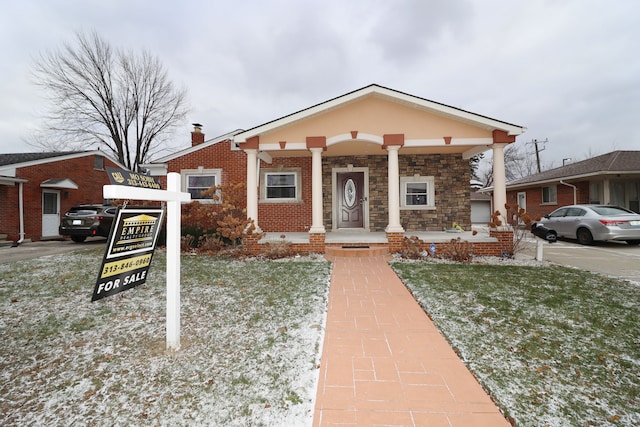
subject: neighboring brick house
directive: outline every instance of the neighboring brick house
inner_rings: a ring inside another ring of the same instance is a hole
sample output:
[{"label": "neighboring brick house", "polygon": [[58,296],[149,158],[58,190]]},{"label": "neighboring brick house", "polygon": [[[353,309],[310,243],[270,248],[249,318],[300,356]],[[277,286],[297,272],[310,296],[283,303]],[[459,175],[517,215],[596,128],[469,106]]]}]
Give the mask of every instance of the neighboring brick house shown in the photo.
[{"label": "neighboring brick house", "polygon": [[639,197],[640,193],[640,151],[614,151],[605,154],[536,174],[507,183],[507,202],[511,205],[517,205],[525,209],[532,218],[540,217],[564,205],[593,203],[617,205],[640,213]]},{"label": "neighboring brick house", "polygon": [[6,235],[6,239],[14,241],[51,239],[60,238],[58,232],[61,216],[73,205],[89,203],[103,203],[102,186],[110,182],[104,167],[125,168],[100,151],[75,151],[73,152],[56,152],[0,154],[0,235]]},{"label": "neighboring brick house", "polygon": [[[308,232],[311,237],[341,230],[403,234],[405,230],[441,231],[456,222],[466,228],[471,226],[469,158],[488,150],[493,150],[495,158],[503,157],[503,151],[525,128],[375,85],[366,87],[250,129],[240,130],[206,141],[200,125],[195,125],[191,147],[144,165],[156,176],[176,171],[182,175],[183,189],[190,192],[195,201],[214,203],[200,197],[200,191],[216,183],[247,182],[247,214],[261,230],[269,232]],[[495,172],[497,177],[504,176],[504,168]]]}]

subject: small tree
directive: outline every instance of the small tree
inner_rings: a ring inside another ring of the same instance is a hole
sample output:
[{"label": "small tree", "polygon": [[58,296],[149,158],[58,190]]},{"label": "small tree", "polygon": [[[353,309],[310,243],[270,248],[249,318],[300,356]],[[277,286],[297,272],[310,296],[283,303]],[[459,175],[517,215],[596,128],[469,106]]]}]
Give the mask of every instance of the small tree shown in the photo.
[{"label": "small tree", "polygon": [[[507,218],[512,217],[517,221],[516,226],[513,228],[514,232],[513,249],[512,253],[515,254],[519,252],[523,249],[525,237],[529,234],[533,220],[525,210],[517,205],[513,206],[508,204],[505,204]],[[497,211],[492,214],[489,226],[492,228],[497,228],[503,225],[500,211]]]},{"label": "small tree", "polygon": [[189,239],[194,245],[198,246],[208,239],[217,239],[223,244],[234,246],[241,244],[243,233],[253,233],[255,229],[253,219],[246,218],[246,210],[243,206],[246,199],[246,185],[242,183],[230,183],[213,187],[203,192],[204,197],[210,195],[216,203],[212,204],[204,204],[197,202],[192,202],[184,206],[182,216],[184,231],[194,237]]}]

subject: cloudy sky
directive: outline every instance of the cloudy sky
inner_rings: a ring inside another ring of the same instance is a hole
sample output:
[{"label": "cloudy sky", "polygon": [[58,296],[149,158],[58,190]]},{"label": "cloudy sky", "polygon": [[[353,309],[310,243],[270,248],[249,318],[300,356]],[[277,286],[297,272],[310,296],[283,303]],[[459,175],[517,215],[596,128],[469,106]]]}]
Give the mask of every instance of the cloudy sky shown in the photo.
[{"label": "cloudy sky", "polygon": [[173,83],[188,90],[191,114],[172,139],[176,147],[187,147],[193,122],[203,123],[207,139],[241,127],[246,129],[374,83],[528,128],[517,142],[533,150],[532,140],[548,140],[541,155],[543,164],[559,166],[564,158],[578,160],[615,150],[640,149],[640,2],[636,0],[283,0],[222,1],[170,0],[23,0],[4,5],[0,18],[0,153],[38,151],[27,143],[48,107],[30,76],[35,57],[73,41],[77,32],[96,32],[113,46],[137,51],[148,50],[160,59]]}]

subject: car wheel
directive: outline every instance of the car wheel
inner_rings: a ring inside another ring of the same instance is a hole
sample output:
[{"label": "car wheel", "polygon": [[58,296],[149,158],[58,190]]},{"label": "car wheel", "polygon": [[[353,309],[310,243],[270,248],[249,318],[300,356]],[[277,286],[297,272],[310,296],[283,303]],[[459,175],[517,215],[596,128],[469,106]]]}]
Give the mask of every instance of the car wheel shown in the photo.
[{"label": "car wheel", "polygon": [[79,243],[81,243],[85,241],[86,240],[86,236],[72,236],[71,238],[74,242]]},{"label": "car wheel", "polygon": [[630,245],[640,245],[640,240],[627,240],[626,243]]},{"label": "car wheel", "polygon": [[582,244],[583,245],[591,245],[593,242],[593,237],[591,233],[588,229],[584,228],[581,228],[577,230],[577,237],[578,243]]}]

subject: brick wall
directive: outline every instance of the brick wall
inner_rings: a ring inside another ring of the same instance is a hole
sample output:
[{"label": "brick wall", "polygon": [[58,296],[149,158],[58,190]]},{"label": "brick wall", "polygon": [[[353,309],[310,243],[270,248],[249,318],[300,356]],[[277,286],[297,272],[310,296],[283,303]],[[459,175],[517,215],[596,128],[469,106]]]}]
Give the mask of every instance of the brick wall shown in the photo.
[{"label": "brick wall", "polygon": [[[59,160],[52,159],[46,163],[20,168],[16,172],[16,177],[28,180],[23,186],[24,214],[24,224],[25,238],[34,241],[40,240],[42,236],[42,199],[43,189],[39,186],[45,180],[55,178],[69,178],[78,185],[79,189],[60,189],[60,217],[73,206],[78,204],[97,203],[103,203],[102,186],[111,183],[105,170],[94,169],[94,154],[73,159]],[[8,235],[7,239],[15,241],[19,239],[19,197],[18,185],[13,186],[0,186],[0,227],[0,232]],[[105,167],[120,168],[105,157],[104,162]]]},{"label": "brick wall", "polygon": [[311,157],[284,157],[282,158],[273,158],[272,164],[266,165],[263,163],[260,168],[267,169],[280,169],[299,168],[301,171],[301,202],[283,203],[264,203],[260,202],[258,206],[258,223],[261,229],[266,232],[271,231],[307,232],[312,224],[312,194]]},{"label": "brick wall", "polygon": [[[514,207],[518,205],[517,194],[521,192],[526,192],[526,211],[532,219],[538,218],[550,213],[559,207],[574,204],[574,189],[570,186],[559,184],[556,184],[557,196],[557,203],[547,204],[542,204],[542,187],[539,186],[530,188],[508,191],[507,194],[507,204]],[[582,181],[572,184],[577,187],[576,192],[576,202],[579,204],[589,203],[589,181]],[[510,224],[515,224],[514,218],[508,218]]]}]

